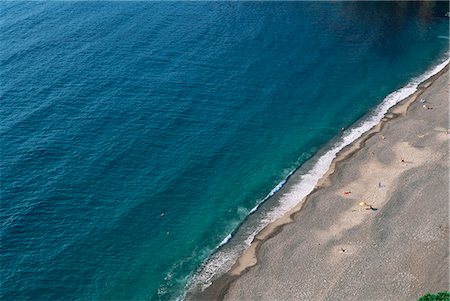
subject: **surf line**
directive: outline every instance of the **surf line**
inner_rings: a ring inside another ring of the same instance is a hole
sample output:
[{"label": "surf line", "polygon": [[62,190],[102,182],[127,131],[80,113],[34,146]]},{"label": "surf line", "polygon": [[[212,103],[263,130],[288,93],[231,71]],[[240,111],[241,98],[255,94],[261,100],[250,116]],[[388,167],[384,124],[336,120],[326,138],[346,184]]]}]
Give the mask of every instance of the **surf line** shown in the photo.
[{"label": "surf line", "polygon": [[[301,176],[298,182],[291,187],[291,190],[280,198],[280,205],[267,213],[266,217],[261,219],[261,223],[257,228],[245,241],[246,248],[244,250],[244,254],[257,239],[257,244],[264,240],[254,238],[270,224],[281,218],[288,212],[300,204],[315,188],[323,176],[327,173],[338,153],[347,146],[354,142],[381,122],[391,108],[402,101],[411,96],[419,90],[420,85],[428,80],[443,70],[450,63],[449,53],[446,53],[445,59],[421,75],[412,79],[404,86],[386,96],[383,101],[362,120],[347,130],[338,141],[329,150],[319,157],[311,169],[305,174]],[[237,258],[230,259],[228,256],[215,256],[221,248],[227,244],[242,225],[248,218],[252,214],[266,201],[282,188],[289,179],[301,166],[291,171],[285,179],[275,186],[263,200],[253,208],[242,222],[217,246],[215,250],[204,263],[197,274],[193,278],[190,287],[201,285],[203,290],[209,287],[212,279],[218,272],[225,274],[230,272],[230,269],[234,270],[242,254],[237,255]],[[227,270],[220,271],[221,267],[229,260],[235,260],[239,259],[234,265]],[[238,275],[250,267],[244,267],[238,268],[232,273],[234,277]],[[256,252],[256,248],[252,248],[252,252]],[[198,281],[203,283],[194,283]]]}]

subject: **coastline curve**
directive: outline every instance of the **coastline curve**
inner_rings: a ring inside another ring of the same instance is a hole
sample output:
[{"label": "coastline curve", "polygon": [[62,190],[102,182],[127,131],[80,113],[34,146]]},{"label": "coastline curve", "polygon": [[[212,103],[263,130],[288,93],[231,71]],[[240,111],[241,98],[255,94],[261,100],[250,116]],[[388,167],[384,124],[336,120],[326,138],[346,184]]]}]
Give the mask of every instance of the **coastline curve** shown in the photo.
[{"label": "coastline curve", "polygon": [[[227,258],[220,258],[214,254],[206,261],[201,270],[192,280],[184,298],[199,300],[222,300],[231,284],[240,276],[258,263],[258,251],[262,244],[282,231],[283,226],[294,221],[296,213],[300,211],[307,202],[310,194],[324,186],[328,185],[330,176],[334,173],[337,164],[346,159],[363,147],[366,140],[381,130],[386,122],[404,114],[411,103],[417,99],[425,89],[429,87],[437,77],[448,69],[449,63],[448,53],[446,53],[444,60],[438,63],[421,75],[413,79],[405,86],[391,93],[366,116],[343,133],[339,140],[320,156],[306,174],[302,175],[298,181],[291,186],[289,192],[280,197],[280,205],[269,211],[257,229],[245,241],[246,247],[241,255],[232,254]],[[292,172],[265,197],[257,206],[250,211],[249,215],[254,213],[265,201],[274,195],[286,184],[290,182],[290,178],[297,170]],[[234,262],[228,270],[214,279],[221,264],[234,258]],[[231,232],[216,250],[225,245],[233,236]],[[198,277],[206,271],[207,277]]]}]

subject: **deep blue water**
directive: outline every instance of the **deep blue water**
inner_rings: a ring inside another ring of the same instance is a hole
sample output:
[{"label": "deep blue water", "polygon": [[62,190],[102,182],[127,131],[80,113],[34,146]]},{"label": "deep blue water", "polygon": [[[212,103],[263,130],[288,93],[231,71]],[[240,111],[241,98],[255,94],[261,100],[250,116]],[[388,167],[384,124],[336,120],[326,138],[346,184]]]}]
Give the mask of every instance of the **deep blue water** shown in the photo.
[{"label": "deep blue water", "polygon": [[259,3],[247,2],[0,2],[0,11],[1,255],[0,300],[124,300],[173,299],[181,295],[189,279],[220,242],[243,221],[249,212],[272,188],[334,137],[382,101],[385,96],[406,84],[445,56],[448,49],[448,3],[341,2],[337,3],[315,2]]}]

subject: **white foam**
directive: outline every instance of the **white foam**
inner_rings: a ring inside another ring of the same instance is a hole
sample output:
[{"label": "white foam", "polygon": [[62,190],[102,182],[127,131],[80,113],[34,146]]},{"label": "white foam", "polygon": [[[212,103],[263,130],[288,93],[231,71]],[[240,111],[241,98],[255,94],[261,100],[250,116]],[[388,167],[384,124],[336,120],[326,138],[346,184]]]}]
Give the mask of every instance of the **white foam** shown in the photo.
[{"label": "white foam", "polygon": [[[338,142],[333,145],[333,147],[320,157],[308,173],[302,176],[298,182],[292,185],[289,191],[281,196],[279,201],[279,205],[267,213],[256,228],[247,238],[244,246],[238,246],[230,251],[217,250],[207,261],[200,272],[195,275],[192,280],[192,284],[199,285],[204,289],[209,286],[214,275],[228,271],[242,252],[250,245],[256,235],[267,225],[283,215],[295,206],[313,191],[318,182],[325,174],[329,168],[333,160],[342,149],[350,144],[380,122],[390,108],[417,91],[419,84],[441,71],[450,61],[447,53],[444,61],[420,76],[411,80],[406,86],[388,95],[380,105],[378,105],[370,116],[345,133]],[[291,171],[285,179],[275,186],[264,199],[249,212],[250,215],[255,212],[263,202],[280,190],[294,171]],[[225,245],[231,238],[231,233],[223,240],[219,246]]]},{"label": "white foam", "polygon": [[218,249],[219,248],[224,245],[232,238],[232,234],[228,234],[230,235],[227,235],[225,239],[221,240],[223,241],[218,245]]},{"label": "white foam", "polygon": [[257,212],[255,211],[259,208],[260,204],[257,205],[250,210],[249,214],[251,214],[255,212]]},{"label": "white foam", "polygon": [[229,270],[235,261],[238,257],[240,253],[238,249],[233,250],[225,252],[219,249],[210,257],[200,273],[198,273],[192,278],[192,283],[199,286],[203,290],[207,288],[212,282],[212,278],[218,273],[224,273]]},{"label": "white foam", "polygon": [[420,83],[428,79],[439,72],[449,63],[448,57],[447,59],[422,75],[413,79],[404,87],[388,95],[380,105],[378,105],[371,116],[346,133],[332,148],[319,158],[317,162],[309,172],[301,177],[300,181],[291,187],[291,190],[280,198],[280,205],[270,212],[267,215],[263,220],[264,226],[278,218],[291,209],[312,192],[317,183],[325,174],[329,168],[333,160],[342,149],[350,144],[379,123],[389,109],[404,99],[416,92]]},{"label": "white foam", "polygon": [[281,189],[287,181],[290,176],[296,171],[294,170],[293,170],[289,172],[285,179],[280,182],[265,196],[263,200],[250,210],[249,215],[255,212],[260,206],[263,203]]},{"label": "white foam", "polygon": [[291,175],[292,175],[293,172],[290,172],[286,179],[282,181],[274,187],[264,199],[265,200],[271,197],[272,196],[281,189],[286,182],[288,177]]}]

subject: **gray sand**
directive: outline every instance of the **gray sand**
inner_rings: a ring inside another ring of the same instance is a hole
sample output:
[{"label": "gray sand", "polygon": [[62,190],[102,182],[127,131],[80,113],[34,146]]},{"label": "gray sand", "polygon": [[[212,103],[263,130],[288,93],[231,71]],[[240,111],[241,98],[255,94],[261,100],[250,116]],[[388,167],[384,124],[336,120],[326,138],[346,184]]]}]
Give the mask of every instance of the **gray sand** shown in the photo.
[{"label": "gray sand", "polygon": [[[257,253],[258,263],[234,281],[225,295],[226,300],[416,300],[427,291],[435,292],[449,289],[449,168],[448,147],[449,109],[448,70],[418,97],[427,99],[431,109],[423,109],[423,104],[416,100],[409,107],[405,117],[402,113],[407,105],[397,107],[393,112],[401,115],[387,122],[380,132],[367,139],[363,147],[349,158],[339,162],[329,184],[310,195],[303,208],[296,214],[293,222],[284,226],[281,232],[263,243]],[[370,204],[378,210],[366,210],[358,204],[363,201]],[[348,196],[342,193],[347,190],[352,191]]]}]

